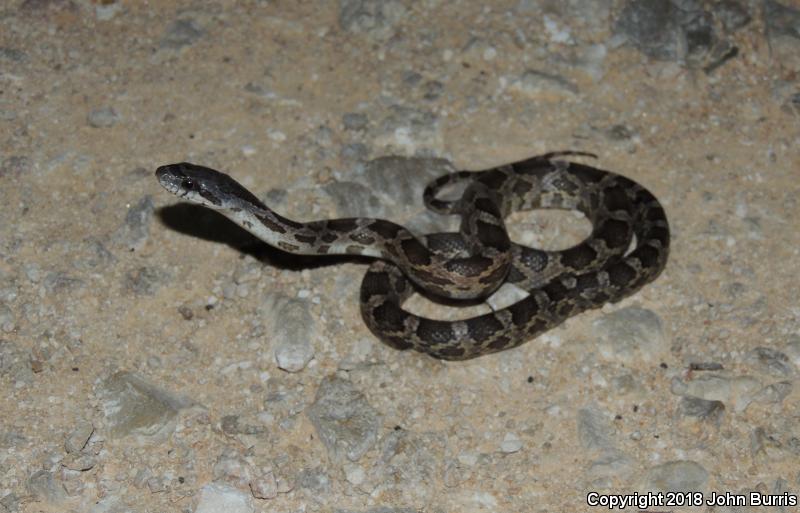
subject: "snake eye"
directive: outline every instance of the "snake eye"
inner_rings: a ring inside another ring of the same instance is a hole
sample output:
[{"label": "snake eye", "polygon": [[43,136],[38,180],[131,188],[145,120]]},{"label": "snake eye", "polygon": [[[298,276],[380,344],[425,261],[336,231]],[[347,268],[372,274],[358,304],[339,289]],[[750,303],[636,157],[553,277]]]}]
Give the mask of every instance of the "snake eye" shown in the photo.
[{"label": "snake eye", "polygon": [[181,185],[184,190],[190,190],[194,188],[196,183],[192,180],[187,178],[183,180]]}]

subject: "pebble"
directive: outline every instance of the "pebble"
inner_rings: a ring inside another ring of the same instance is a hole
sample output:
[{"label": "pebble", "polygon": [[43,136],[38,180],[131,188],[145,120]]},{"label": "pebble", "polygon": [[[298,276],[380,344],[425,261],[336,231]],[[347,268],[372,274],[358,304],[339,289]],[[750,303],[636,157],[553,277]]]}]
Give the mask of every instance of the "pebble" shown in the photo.
[{"label": "pebble", "polygon": [[695,492],[704,490],[708,480],[708,472],[704,467],[694,461],[682,460],[668,462],[654,467],[647,471],[646,476],[647,490],[658,490],[664,492]]},{"label": "pebble", "polygon": [[637,307],[628,307],[617,310],[598,319],[593,324],[598,340],[597,349],[604,358],[629,364],[642,361],[647,362],[657,362],[669,351],[664,335],[661,320],[657,314],[650,310]]},{"label": "pebble", "polygon": [[685,416],[698,418],[704,420],[708,420],[718,425],[725,411],[724,403],[717,400],[707,400],[695,397],[683,397],[679,405],[679,412]]},{"label": "pebble", "polygon": [[278,496],[278,486],[274,474],[270,471],[250,482],[250,488],[253,496],[258,499],[272,499]]},{"label": "pebble", "polygon": [[251,257],[249,255],[237,265],[233,275],[233,281],[239,285],[246,283],[258,282],[262,276],[262,264]]},{"label": "pebble", "polygon": [[294,482],[279,476],[276,478],[277,484],[277,489],[278,493],[283,494],[291,492],[294,488]]},{"label": "pebble", "polygon": [[318,389],[314,403],[306,411],[319,437],[331,458],[337,461],[357,461],[376,443],[380,424],[380,417],[377,411],[367,402],[365,397],[349,381],[335,377],[328,377],[323,380]]},{"label": "pebble", "polygon": [[348,482],[352,484],[357,486],[362,484],[366,479],[366,473],[364,469],[359,465],[347,462],[343,465],[343,469],[345,473],[345,477]]},{"label": "pebble", "polygon": [[94,432],[94,427],[90,421],[79,421],[70,433],[65,437],[65,450],[69,453],[76,453],[81,451],[86,445],[89,439]]},{"label": "pebble", "polygon": [[184,304],[177,307],[178,312],[184,320],[188,321],[194,319],[194,312],[189,305]]},{"label": "pebble", "polygon": [[100,386],[97,392],[106,423],[106,433],[114,438],[119,438],[134,435],[143,442],[156,443],[174,429],[174,421],[179,411],[191,405],[190,401],[175,395],[147,381],[138,375],[124,371],[120,371],[106,379]]},{"label": "pebble", "polygon": [[253,466],[248,462],[246,458],[235,449],[228,447],[219,455],[212,468],[212,472],[216,481],[224,481],[240,487],[247,486],[252,480],[254,472]]},{"label": "pebble", "polygon": [[279,130],[273,128],[269,128],[266,132],[268,138],[275,142],[284,142],[287,138],[286,134]]},{"label": "pebble", "polygon": [[161,48],[173,49],[176,50],[193,44],[205,35],[204,31],[196,21],[187,18],[174,21],[168,25],[161,39],[160,44]]},{"label": "pebble", "polygon": [[231,300],[237,298],[238,294],[237,293],[237,285],[232,282],[227,282],[222,285],[222,294],[223,298]]},{"label": "pebble", "polygon": [[613,430],[609,416],[594,406],[588,406],[578,410],[577,417],[577,424],[578,436],[582,447],[591,450],[603,450],[613,448],[612,434]]},{"label": "pebble", "polygon": [[138,295],[153,296],[161,287],[168,276],[165,272],[158,268],[146,266],[142,266],[126,273],[123,284],[123,288],[129,292]]},{"label": "pebble", "polygon": [[392,35],[394,25],[406,16],[407,10],[403,3],[398,0],[340,0],[339,5],[339,24],[341,28],[347,31],[366,34],[377,39],[386,39]]},{"label": "pebble", "polygon": [[792,381],[783,381],[768,385],[759,391],[754,397],[754,401],[764,404],[781,404],[785,398],[791,394],[793,387]]},{"label": "pebble", "polygon": [[281,294],[269,292],[264,297],[261,309],[268,320],[272,330],[271,336],[274,349],[273,353],[276,363],[279,368],[288,372],[301,372],[313,358],[315,354],[314,342],[316,329],[314,320],[310,313],[310,304],[307,300],[299,299],[291,299]]},{"label": "pebble", "polygon": [[506,433],[504,438],[500,445],[500,450],[504,453],[508,454],[517,452],[521,450],[523,446],[523,444],[519,437],[514,433]]},{"label": "pebble", "polygon": [[630,0],[622,9],[614,24],[614,29],[617,34],[624,35],[631,44],[644,54],[655,59],[677,61],[687,59],[697,59],[706,54],[717,44],[718,36],[714,27],[715,23],[712,12],[706,11],[700,2],[691,2],[680,5],[670,0]]},{"label": "pebble", "polygon": [[92,469],[97,463],[97,459],[93,454],[77,453],[73,453],[61,461],[62,466],[70,470],[82,472]]},{"label": "pebble", "polygon": [[119,117],[115,110],[111,107],[100,107],[90,111],[87,117],[87,121],[89,125],[95,128],[107,128],[116,124],[119,119]]},{"label": "pebble", "polygon": [[262,97],[268,99],[275,99],[279,96],[272,90],[262,84],[257,83],[253,82],[248,82],[244,87],[245,91]]},{"label": "pebble", "polygon": [[146,484],[149,492],[152,494],[165,492],[167,489],[167,484],[166,480],[162,477],[152,477],[148,479]]},{"label": "pebble", "polygon": [[129,251],[138,251],[143,248],[149,236],[149,227],[155,207],[152,200],[152,196],[146,194],[134,205],[129,208],[126,214],[125,220],[121,227],[116,231],[115,238],[116,242],[126,246]]},{"label": "pebble", "polygon": [[49,273],[48,273],[43,281],[43,284],[48,293],[55,293],[73,291],[83,287],[84,281],[81,279],[60,271],[54,271]]},{"label": "pebble", "polygon": [[767,456],[767,447],[775,447],[776,444],[774,439],[768,435],[763,427],[757,427],[750,432],[750,451],[752,459],[759,459]]},{"label": "pebble", "polygon": [[269,428],[269,424],[264,422],[269,418],[257,413],[251,413],[240,415],[227,415],[221,418],[221,427],[224,433],[231,435],[237,435],[241,434],[248,435],[260,435],[266,433]]},{"label": "pebble", "polygon": [[329,475],[323,467],[316,467],[314,468],[307,468],[300,471],[296,478],[296,486],[310,492],[319,500],[319,495],[327,494],[331,489],[332,483]]},{"label": "pebble", "polygon": [[66,498],[66,493],[61,483],[56,480],[53,473],[45,470],[40,470],[33,473],[28,480],[28,491],[39,500],[56,505],[62,503]]},{"label": "pebble", "polygon": [[527,70],[518,78],[512,81],[510,85],[510,89],[535,99],[546,99],[550,97],[554,99],[562,98],[565,96],[573,96],[577,94],[578,90],[577,86],[568,80],[561,76],[536,70]]},{"label": "pebble", "polygon": [[671,390],[673,394],[684,396],[691,396],[713,401],[719,401],[731,405],[736,412],[743,412],[762,388],[760,381],[750,376],[740,376],[732,377],[713,374],[706,374],[686,382],[682,381],[678,378],[674,378],[671,385]]},{"label": "pebble", "polygon": [[251,496],[231,486],[221,483],[212,483],[204,486],[200,491],[200,498],[194,513],[252,513],[256,511]]},{"label": "pebble", "polygon": [[776,377],[788,377],[794,373],[793,365],[789,362],[789,357],[784,353],[775,349],[764,347],[757,347],[747,354],[747,360],[752,363],[758,366],[761,371]]}]

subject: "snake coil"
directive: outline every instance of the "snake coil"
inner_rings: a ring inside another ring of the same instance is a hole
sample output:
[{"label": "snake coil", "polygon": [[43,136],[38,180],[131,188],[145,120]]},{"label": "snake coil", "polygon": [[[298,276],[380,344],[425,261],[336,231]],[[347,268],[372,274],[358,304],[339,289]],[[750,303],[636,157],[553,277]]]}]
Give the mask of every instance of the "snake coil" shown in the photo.
[{"label": "snake coil", "polygon": [[[593,154],[567,151],[547,154],[481,171],[459,171],[438,178],[426,187],[423,198],[427,207],[437,213],[461,215],[460,231],[417,236],[402,226],[387,220],[371,218],[341,218],[300,223],[277,214],[231,177],[218,171],[186,162],[159,167],[155,174],[162,187],[180,197],[220,212],[263,241],[287,252],[306,255],[359,254],[377,258],[363,278],[360,294],[362,317],[375,335],[396,349],[414,349],[444,360],[463,360],[517,346],[583,311],[625,298],[656,278],[666,265],[671,235],[663,207],[647,189],[626,177],[579,163],[556,159],[563,156]],[[592,233],[581,243],[562,251],[546,251],[515,244],[510,240],[503,220],[513,212],[544,208],[580,210],[592,224]],[[527,291],[527,297],[505,308],[465,320],[451,321],[427,319],[404,310],[402,304],[418,289],[446,299],[483,299],[507,281]],[[452,202],[436,198],[441,190],[453,183],[468,182],[462,197]]]}]

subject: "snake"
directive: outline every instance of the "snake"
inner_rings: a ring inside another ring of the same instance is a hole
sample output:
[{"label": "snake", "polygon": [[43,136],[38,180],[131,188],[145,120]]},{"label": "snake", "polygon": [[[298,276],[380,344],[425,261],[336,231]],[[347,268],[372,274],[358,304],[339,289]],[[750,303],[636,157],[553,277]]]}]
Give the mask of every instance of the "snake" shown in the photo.
[{"label": "snake", "polygon": [[[423,191],[423,203],[437,214],[461,216],[458,231],[418,235],[399,223],[371,217],[338,218],[299,222],[278,214],[229,175],[205,166],[184,162],[157,167],[155,174],[159,183],[171,193],[187,201],[216,210],[267,244],[286,252],[305,255],[360,255],[374,258],[363,278],[359,294],[361,314],[369,330],[391,347],[401,350],[412,349],[442,360],[464,360],[517,347],[582,312],[622,300],[657,278],[667,264],[670,242],[670,230],[664,207],[648,189],[628,177],[562,157],[575,156],[597,158],[593,153],[561,150],[482,170],[458,170],[435,179]],[[578,210],[593,225],[589,236],[572,247],[557,251],[528,247],[511,241],[504,221],[511,213],[537,209]],[[451,303],[482,301],[505,283],[515,284],[528,295],[509,306],[461,320],[430,319],[410,312],[402,306],[415,292]],[[457,199],[441,199],[442,193],[460,186],[464,190]]]}]

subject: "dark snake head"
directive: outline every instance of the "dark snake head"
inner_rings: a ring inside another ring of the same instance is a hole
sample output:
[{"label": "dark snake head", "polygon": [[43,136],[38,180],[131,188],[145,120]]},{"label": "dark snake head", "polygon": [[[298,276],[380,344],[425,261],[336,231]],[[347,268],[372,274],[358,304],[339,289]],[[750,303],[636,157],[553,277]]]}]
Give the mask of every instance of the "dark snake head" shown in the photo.
[{"label": "dark snake head", "polygon": [[254,208],[262,209],[266,208],[262,202],[244,187],[229,176],[213,169],[185,162],[158,167],[155,173],[157,180],[167,191],[189,201],[217,210],[234,211],[244,209],[252,210]]}]

